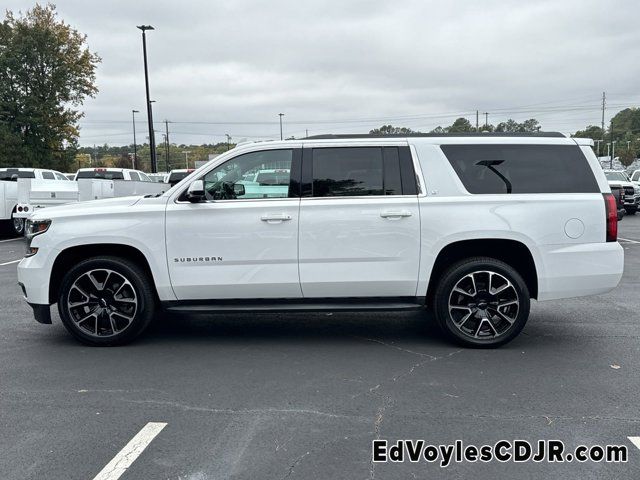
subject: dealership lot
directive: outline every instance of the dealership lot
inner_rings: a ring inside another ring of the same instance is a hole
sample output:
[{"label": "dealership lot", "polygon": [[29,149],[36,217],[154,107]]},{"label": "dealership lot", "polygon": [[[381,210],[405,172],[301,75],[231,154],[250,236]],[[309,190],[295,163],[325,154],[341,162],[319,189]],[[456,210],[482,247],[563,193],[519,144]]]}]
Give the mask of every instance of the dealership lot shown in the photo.
[{"label": "dealership lot", "polygon": [[[88,348],[75,343],[64,330],[55,314],[53,326],[36,324],[17,290],[15,261],[22,257],[22,241],[0,238],[0,427],[0,476],[7,479],[94,478],[149,421],[167,423],[122,478],[128,479],[161,478],[198,480],[220,478],[430,478],[444,474],[485,478],[503,477],[634,478],[640,471],[640,452],[626,438],[640,435],[639,324],[640,314],[640,214],[620,222],[620,238],[625,251],[625,275],[619,288],[606,295],[532,305],[532,316],[522,335],[501,350],[466,350],[447,343],[423,315],[415,313],[378,313],[226,315],[159,318],[151,332],[134,344],[120,348]],[[460,439],[469,444],[492,444],[501,439],[560,439],[569,450],[579,445],[628,444],[629,462],[617,464],[454,463],[441,473],[439,466],[425,463],[371,464],[371,440],[376,439],[423,439],[432,444],[448,444]]]}]

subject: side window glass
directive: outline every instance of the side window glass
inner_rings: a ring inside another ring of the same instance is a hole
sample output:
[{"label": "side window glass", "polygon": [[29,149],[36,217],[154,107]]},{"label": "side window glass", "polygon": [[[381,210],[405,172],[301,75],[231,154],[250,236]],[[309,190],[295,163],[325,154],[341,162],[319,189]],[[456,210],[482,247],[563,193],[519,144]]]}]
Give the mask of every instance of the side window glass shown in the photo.
[{"label": "side window glass", "polygon": [[268,150],[248,153],[234,158],[215,168],[203,177],[206,197],[210,200],[249,199],[268,198],[288,198],[293,149],[284,149],[282,150]]},{"label": "side window glass", "polygon": [[378,147],[345,147],[341,148],[314,148],[312,154],[313,190],[312,196],[317,197],[383,195],[383,164],[382,149]]},{"label": "side window glass", "polygon": [[131,171],[129,173],[131,182],[132,181],[140,181],[140,177],[137,172]]},{"label": "side window glass", "polygon": [[638,171],[634,173],[632,178],[634,182],[635,181],[638,181],[640,178],[640,171]]},{"label": "side window glass", "polygon": [[148,182],[152,182],[151,178],[146,175],[145,173],[141,172],[137,172],[139,176],[141,181]]},{"label": "side window glass", "polygon": [[402,195],[402,184],[399,151],[397,147],[386,147],[383,149],[384,165],[384,195]]},{"label": "side window glass", "polygon": [[55,176],[54,176],[53,172],[45,171],[46,172],[42,172],[42,178],[48,180],[55,180]]},{"label": "side window glass", "polygon": [[68,179],[67,177],[59,173],[55,173],[55,178],[58,180],[62,180],[67,181]]}]

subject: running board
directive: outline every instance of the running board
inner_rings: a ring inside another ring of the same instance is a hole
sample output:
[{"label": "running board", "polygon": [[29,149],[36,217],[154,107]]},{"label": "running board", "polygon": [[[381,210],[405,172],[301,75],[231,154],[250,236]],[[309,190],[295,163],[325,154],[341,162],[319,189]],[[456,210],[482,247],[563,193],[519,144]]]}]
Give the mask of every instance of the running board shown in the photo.
[{"label": "running board", "polygon": [[267,299],[253,300],[248,299],[205,301],[200,302],[194,301],[180,301],[162,302],[162,307],[166,310],[176,312],[190,312],[194,313],[201,312],[222,313],[245,312],[325,312],[329,311],[333,312],[344,311],[348,312],[367,311],[386,311],[419,310],[424,308],[424,304],[419,302],[417,298],[410,297],[399,299],[384,298],[352,299],[277,299],[271,300]]}]

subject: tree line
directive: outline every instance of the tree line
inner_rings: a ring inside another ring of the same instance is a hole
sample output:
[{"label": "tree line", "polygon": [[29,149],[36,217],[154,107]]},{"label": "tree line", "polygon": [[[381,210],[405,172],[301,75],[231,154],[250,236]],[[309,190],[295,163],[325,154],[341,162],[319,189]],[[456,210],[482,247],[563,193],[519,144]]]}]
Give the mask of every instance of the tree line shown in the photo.
[{"label": "tree line", "polygon": [[[605,156],[611,147],[611,143],[615,141],[615,155],[620,158],[621,163],[626,166],[630,165],[640,154],[640,108],[627,108],[617,113],[611,120],[609,126],[603,130],[601,126],[590,125],[572,134],[573,137],[594,139],[594,150],[598,156]],[[511,119],[499,123],[495,126],[491,124],[479,125],[477,129],[467,118],[461,117],[448,126],[439,126],[425,133],[430,133],[491,132],[502,132],[517,133],[538,132],[542,129],[537,119],[528,119],[521,123]],[[380,135],[407,134],[418,134],[423,132],[405,127],[398,127],[391,125],[384,125],[369,131],[372,134]]]}]

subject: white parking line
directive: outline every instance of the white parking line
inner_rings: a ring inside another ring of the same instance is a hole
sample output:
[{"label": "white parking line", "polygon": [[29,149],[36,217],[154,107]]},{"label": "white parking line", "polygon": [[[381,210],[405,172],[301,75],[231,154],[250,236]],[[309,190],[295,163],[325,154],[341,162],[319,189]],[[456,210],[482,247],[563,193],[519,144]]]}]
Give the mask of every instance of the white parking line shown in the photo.
[{"label": "white parking line", "polygon": [[11,238],[13,239],[8,239],[0,240],[0,244],[1,243],[16,241],[24,241],[24,239],[22,238]]},{"label": "white parking line", "polygon": [[619,237],[617,238],[622,241],[631,243],[636,244],[640,244],[640,241],[628,239],[623,238]]},{"label": "white parking line", "polygon": [[116,480],[126,471],[151,442],[162,430],[168,424],[161,422],[149,422],[140,430],[118,454],[103,468],[93,480]]},{"label": "white parking line", "polygon": [[0,263],[0,266],[3,266],[17,263],[21,261],[23,259],[17,259],[19,260],[15,260],[3,263]]}]

